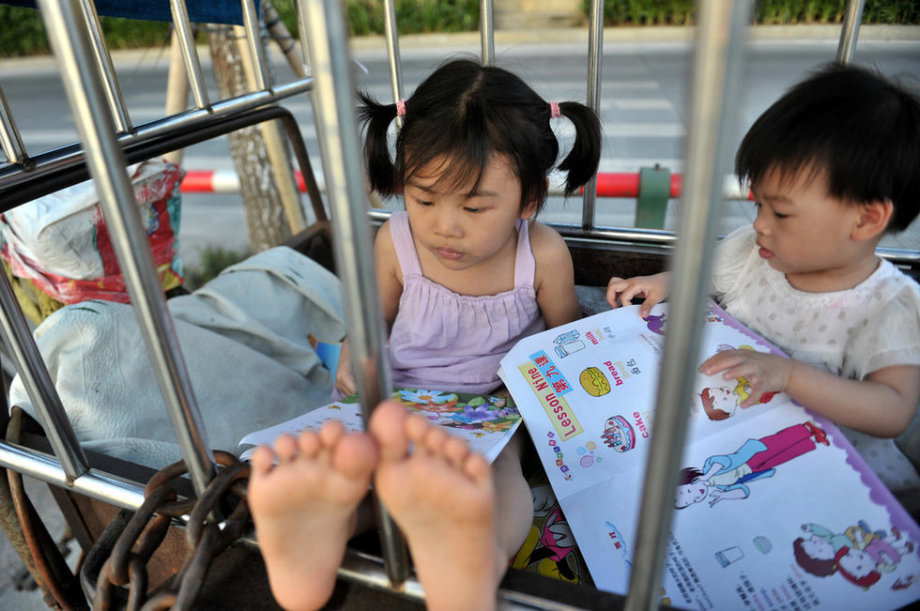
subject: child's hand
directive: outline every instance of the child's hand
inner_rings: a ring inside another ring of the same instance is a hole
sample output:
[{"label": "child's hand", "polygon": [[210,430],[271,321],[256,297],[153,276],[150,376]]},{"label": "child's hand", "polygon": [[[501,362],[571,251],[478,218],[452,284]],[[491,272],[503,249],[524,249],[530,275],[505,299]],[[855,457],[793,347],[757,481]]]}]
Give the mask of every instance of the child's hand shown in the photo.
[{"label": "child's hand", "polygon": [[721,491],[715,487],[710,493],[709,496],[710,497],[708,502],[710,507],[712,507],[719,502],[723,500]]},{"label": "child's hand", "polygon": [[342,395],[347,397],[356,393],[356,385],[351,367],[349,352],[349,343],[347,337],[342,343],[339,358],[335,382],[336,388]]},{"label": "child's hand", "polygon": [[644,302],[640,307],[639,313],[642,318],[646,318],[654,305],[660,302],[667,296],[668,272],[647,276],[639,276],[627,279],[614,277],[609,280],[607,291],[607,301],[614,308],[631,305],[632,299],[636,297],[644,297]]},{"label": "child's hand", "polygon": [[757,404],[765,393],[774,392],[783,392],[787,386],[793,366],[793,360],[774,355],[744,349],[723,351],[709,358],[698,369],[706,375],[715,375],[722,372],[724,380],[732,380],[744,377],[751,386],[750,396],[739,406],[745,408]]}]

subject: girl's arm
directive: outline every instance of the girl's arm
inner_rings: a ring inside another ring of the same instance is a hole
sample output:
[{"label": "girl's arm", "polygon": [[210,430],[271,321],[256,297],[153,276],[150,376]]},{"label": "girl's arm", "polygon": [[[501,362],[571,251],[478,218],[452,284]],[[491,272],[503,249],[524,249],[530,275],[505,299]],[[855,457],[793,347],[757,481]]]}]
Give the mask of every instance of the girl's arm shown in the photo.
[{"label": "girl's arm", "polygon": [[551,328],[574,321],[580,317],[580,310],[575,291],[573,263],[568,249],[562,237],[550,227],[534,222],[531,227],[531,245],[535,260],[536,267],[534,284],[537,300],[547,327]]},{"label": "girl's arm", "polygon": [[785,392],[798,403],[839,424],[879,437],[895,437],[905,430],[913,417],[920,395],[920,367],[908,365],[886,367],[871,373],[862,381],[846,379],[796,360],[748,350],[734,350],[719,353],[705,361],[699,369],[710,376],[722,372],[725,380],[746,377],[752,384],[752,395],[741,406],[746,407],[757,402],[763,393],[772,391]]},{"label": "girl's arm", "polygon": [[378,297],[388,333],[391,326],[395,320],[403,287],[401,273],[395,249],[392,240],[389,220],[381,226],[376,235],[375,242],[375,259],[376,277],[378,285]]},{"label": "girl's arm", "polygon": [[[375,267],[378,289],[378,297],[388,333],[397,313],[399,301],[402,291],[402,281],[396,253],[393,245],[389,227],[389,220],[381,226],[376,235],[375,242]],[[336,374],[336,388],[342,395],[347,396],[354,394],[357,390],[350,362],[348,338],[344,339],[340,353],[339,362]]]},{"label": "girl's arm", "polygon": [[727,491],[723,491],[719,489],[716,489],[710,492],[709,506],[711,507],[721,501],[728,500],[743,500],[747,498],[748,495],[743,488],[738,487]]},{"label": "girl's arm", "polygon": [[904,431],[910,423],[920,399],[920,367],[903,365],[887,367],[871,373],[862,381],[842,378],[798,361],[793,361],[786,389],[787,394],[799,403],[839,424],[879,437],[895,437]]}]

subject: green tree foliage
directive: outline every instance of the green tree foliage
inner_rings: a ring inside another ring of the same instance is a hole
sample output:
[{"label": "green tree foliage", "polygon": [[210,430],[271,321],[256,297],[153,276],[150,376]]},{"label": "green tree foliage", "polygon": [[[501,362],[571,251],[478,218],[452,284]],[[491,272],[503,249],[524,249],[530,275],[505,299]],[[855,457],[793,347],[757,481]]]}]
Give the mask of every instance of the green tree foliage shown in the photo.
[{"label": "green tree foliage", "polygon": [[[26,8],[0,5],[0,58],[45,53],[49,52],[46,32],[38,11]],[[101,22],[109,49],[161,46],[169,42],[169,27],[168,23],[103,17]]]},{"label": "green tree foliage", "polygon": [[[396,0],[397,21],[400,34],[468,31],[478,29],[479,13],[479,0]],[[684,25],[693,22],[695,1],[691,0],[605,0],[605,25]],[[37,12],[30,9],[0,5],[0,58],[49,52],[47,40],[42,22]],[[837,23],[842,20],[847,0],[759,0],[756,11],[756,22],[766,24]],[[101,18],[109,47],[113,49],[133,47],[164,46],[168,41],[168,23],[111,18]],[[920,24],[920,0],[866,0],[863,23],[904,24]],[[384,29],[383,4],[381,0],[346,0],[347,18],[352,35],[382,34]],[[274,0],[274,4],[291,33],[296,35],[298,30],[293,0]],[[591,0],[582,0],[587,15]]]},{"label": "green tree foliage", "polygon": [[[610,26],[623,25],[683,25],[693,22],[695,2],[691,0],[605,0],[604,7],[605,24]],[[762,24],[791,24],[838,23],[842,21],[847,4],[846,0],[760,0],[755,11],[755,22]],[[920,2],[916,0],[866,0],[862,22],[876,24],[920,24]],[[587,16],[590,9],[590,0],[583,0],[583,10]]]}]

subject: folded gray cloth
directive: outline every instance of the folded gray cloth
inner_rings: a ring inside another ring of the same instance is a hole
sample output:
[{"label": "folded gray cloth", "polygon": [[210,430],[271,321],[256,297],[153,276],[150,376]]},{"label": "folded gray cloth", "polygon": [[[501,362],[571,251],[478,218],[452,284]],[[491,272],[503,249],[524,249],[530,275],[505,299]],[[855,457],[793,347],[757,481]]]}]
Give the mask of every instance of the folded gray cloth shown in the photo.
[{"label": "folded gray cloth", "polygon": [[[307,340],[308,333],[323,342],[340,342],[345,334],[339,280],[313,261],[286,247],[277,247],[232,266],[192,295],[171,299],[168,304],[211,448],[236,452],[239,439],[247,433],[287,420],[328,402],[334,382]],[[78,439],[89,447],[155,468],[170,463],[179,456],[175,435],[131,305],[94,300],[62,308],[43,322],[34,334]],[[10,405],[19,405],[38,419],[19,377],[10,387]]]}]

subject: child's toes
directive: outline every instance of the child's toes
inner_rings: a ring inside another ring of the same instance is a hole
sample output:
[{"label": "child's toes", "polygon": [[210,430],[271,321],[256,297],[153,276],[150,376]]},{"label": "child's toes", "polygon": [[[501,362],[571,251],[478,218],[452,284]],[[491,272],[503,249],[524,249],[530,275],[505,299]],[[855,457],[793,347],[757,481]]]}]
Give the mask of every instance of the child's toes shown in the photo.
[{"label": "child's toes", "polygon": [[314,459],[319,450],[321,445],[319,436],[314,432],[310,430],[303,430],[298,437],[298,448],[301,455],[309,459]]},{"label": "child's toes", "polygon": [[428,425],[429,429],[425,435],[423,441],[423,443],[429,452],[435,455],[441,455],[444,453],[445,445],[448,440],[448,434],[440,427]]},{"label": "child's toes", "polygon": [[417,445],[424,446],[424,439],[430,429],[427,419],[417,414],[410,414],[407,419],[405,425],[406,432],[410,441]]},{"label": "child's toes", "polygon": [[377,464],[378,460],[378,451],[370,437],[363,433],[346,435],[336,447],[333,454],[333,468],[347,477],[353,479],[368,477]]},{"label": "child's toes", "polygon": [[382,460],[398,460],[403,458],[407,455],[409,441],[406,434],[406,409],[396,401],[388,400],[378,406],[371,415],[369,426],[372,435],[379,445]]},{"label": "child's toes", "polygon": [[337,420],[327,420],[322,426],[319,433],[319,436],[323,446],[327,448],[334,447],[344,434],[344,428],[341,422]]},{"label": "child's toes", "polygon": [[288,434],[283,434],[277,438],[274,444],[274,451],[281,463],[293,461],[297,454],[297,442],[294,437]]},{"label": "child's toes", "polygon": [[265,446],[259,446],[252,454],[250,460],[254,475],[265,475],[270,471],[274,463],[275,455],[269,447]]},{"label": "child's toes", "polygon": [[463,464],[470,452],[469,446],[464,440],[454,436],[450,436],[445,445],[444,450],[444,454],[453,468],[462,469]]},{"label": "child's toes", "polygon": [[466,475],[479,484],[490,477],[490,468],[489,464],[483,456],[477,453],[471,452],[468,457],[464,462],[463,468]]}]

